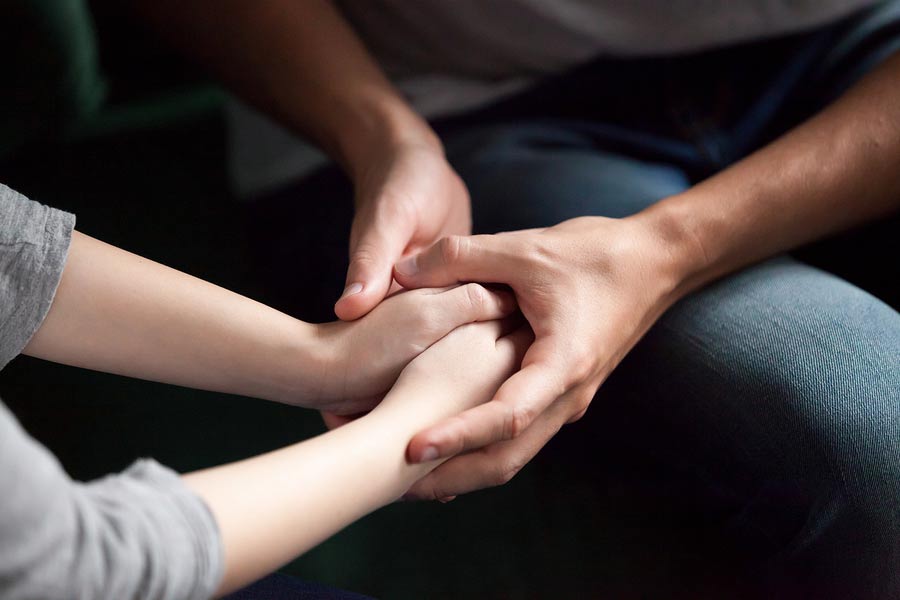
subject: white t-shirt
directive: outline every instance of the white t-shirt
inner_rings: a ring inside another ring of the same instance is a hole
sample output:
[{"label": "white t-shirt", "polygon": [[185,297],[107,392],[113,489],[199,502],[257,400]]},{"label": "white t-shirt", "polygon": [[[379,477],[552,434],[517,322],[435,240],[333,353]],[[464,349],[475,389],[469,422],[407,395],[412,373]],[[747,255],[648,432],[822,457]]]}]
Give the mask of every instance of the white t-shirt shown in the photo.
[{"label": "white t-shirt", "polygon": [[[627,57],[681,54],[800,31],[828,23],[861,8],[877,3],[873,0],[336,0],[340,9],[397,86],[419,112],[431,118],[471,109],[520,90],[539,77],[562,71],[599,56]],[[233,109],[233,165],[239,191],[249,193],[284,181],[311,165],[316,153],[299,149],[295,139],[240,106]]]}]

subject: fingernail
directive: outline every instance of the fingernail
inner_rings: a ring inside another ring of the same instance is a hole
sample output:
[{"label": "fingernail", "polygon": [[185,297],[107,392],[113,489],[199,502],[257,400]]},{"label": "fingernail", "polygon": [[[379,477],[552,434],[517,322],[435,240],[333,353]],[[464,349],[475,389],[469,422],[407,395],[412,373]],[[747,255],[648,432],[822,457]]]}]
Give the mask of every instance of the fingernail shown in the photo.
[{"label": "fingernail", "polygon": [[412,256],[396,264],[395,269],[396,267],[397,272],[403,275],[412,276],[417,274],[419,270],[416,256]]},{"label": "fingernail", "polygon": [[450,496],[439,499],[439,500],[443,505],[452,501],[457,497],[455,496]]},{"label": "fingernail", "polygon": [[345,289],[340,299],[341,299],[360,293],[363,289],[363,284],[356,282],[348,285]]},{"label": "fingernail", "polygon": [[422,452],[420,462],[429,462],[437,459],[439,454],[437,448],[433,446],[429,446]]}]

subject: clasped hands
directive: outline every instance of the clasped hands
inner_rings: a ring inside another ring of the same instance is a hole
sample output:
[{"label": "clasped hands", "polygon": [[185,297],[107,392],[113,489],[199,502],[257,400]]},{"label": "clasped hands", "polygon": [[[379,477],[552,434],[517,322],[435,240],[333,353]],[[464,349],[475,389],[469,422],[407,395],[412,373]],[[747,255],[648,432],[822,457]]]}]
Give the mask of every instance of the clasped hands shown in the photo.
[{"label": "clasped hands", "polygon": [[[349,346],[348,364],[383,373],[373,388],[358,388],[345,373],[335,379],[334,404],[325,404],[326,421],[331,427],[378,404],[370,390],[386,391],[402,366],[396,357],[413,360],[409,369],[438,382],[440,371],[454,372],[454,359],[465,369],[473,357],[462,358],[458,340],[468,334],[445,335],[464,323],[504,318],[518,308],[530,326],[513,334],[517,364],[509,364],[509,352],[497,365],[510,373],[490,399],[431,426],[414,437],[406,450],[409,462],[424,462],[451,457],[414,485],[406,496],[421,499],[441,499],[509,481],[561,427],[582,417],[600,385],[649,327],[681,294],[688,273],[683,267],[691,241],[664,227],[651,211],[623,219],[581,217],[551,227],[498,234],[470,236],[469,197],[463,184],[441,154],[418,146],[403,150],[357,185],[357,212],[351,237],[351,259],[345,292],[335,307],[343,321],[331,325],[336,333],[355,324],[357,342]],[[365,322],[395,322],[394,331],[367,332]],[[442,355],[448,357],[428,375],[417,366]],[[389,296],[393,281],[412,291]],[[386,369],[378,363],[390,357],[398,364]],[[508,292],[482,287],[479,283],[504,286]],[[491,330],[497,339],[508,333],[496,326]]]}]

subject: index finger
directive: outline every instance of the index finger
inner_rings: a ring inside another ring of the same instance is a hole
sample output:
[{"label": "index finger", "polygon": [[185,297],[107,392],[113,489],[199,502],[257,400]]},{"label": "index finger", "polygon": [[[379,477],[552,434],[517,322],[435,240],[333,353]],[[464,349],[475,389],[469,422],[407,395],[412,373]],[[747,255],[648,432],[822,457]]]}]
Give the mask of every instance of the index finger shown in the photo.
[{"label": "index finger", "polygon": [[474,236],[450,236],[442,239],[427,249],[394,265],[394,277],[403,287],[410,288],[449,286],[456,283],[474,281],[484,283],[509,283],[508,275],[514,270],[513,264],[518,262],[513,246],[518,243],[514,238],[489,235],[478,235]]},{"label": "index finger", "polygon": [[[542,413],[565,392],[561,367],[545,360],[527,364],[504,383],[491,401],[466,411],[432,426],[413,437],[407,449],[407,458],[412,463],[427,462],[483,447],[495,442],[516,438]],[[535,348],[542,342],[536,342],[526,355],[539,353],[541,348]]]}]

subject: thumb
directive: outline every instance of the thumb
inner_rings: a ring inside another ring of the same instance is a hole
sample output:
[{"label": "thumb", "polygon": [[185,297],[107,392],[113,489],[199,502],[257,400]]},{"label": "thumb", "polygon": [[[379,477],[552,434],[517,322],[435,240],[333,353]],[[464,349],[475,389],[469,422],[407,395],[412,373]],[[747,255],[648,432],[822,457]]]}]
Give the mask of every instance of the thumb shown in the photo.
[{"label": "thumb", "polygon": [[510,269],[515,258],[511,246],[515,241],[509,239],[491,235],[478,235],[474,236],[452,236],[446,237],[422,252],[406,259],[394,266],[394,277],[404,288],[439,287],[449,286],[461,282],[510,283],[509,276],[514,270]]},{"label": "thumb", "polygon": [[345,289],[335,306],[335,313],[341,320],[353,320],[364,316],[382,301],[389,292],[392,281],[392,266],[401,257],[410,235],[400,227],[387,231],[371,226],[362,235],[351,251]]}]

